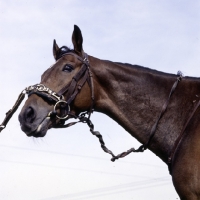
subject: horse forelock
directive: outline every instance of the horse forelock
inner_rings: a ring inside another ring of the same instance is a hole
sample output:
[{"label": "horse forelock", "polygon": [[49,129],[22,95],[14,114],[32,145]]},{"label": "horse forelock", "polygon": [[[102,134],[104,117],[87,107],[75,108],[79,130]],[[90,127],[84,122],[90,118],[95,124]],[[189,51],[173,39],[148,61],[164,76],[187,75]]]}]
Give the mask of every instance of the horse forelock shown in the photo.
[{"label": "horse forelock", "polygon": [[[61,46],[63,47],[60,47],[58,52],[56,56],[56,61],[60,58],[65,54],[71,52],[73,52],[73,50],[66,46]],[[45,71],[44,72],[41,76],[41,80],[44,81],[45,81],[45,80],[48,76],[51,70],[51,67],[53,66],[51,66]]]},{"label": "horse forelock", "polygon": [[63,56],[65,54],[71,52],[73,52],[73,50],[66,46],[61,46],[63,47],[60,47],[57,55],[56,56],[56,60],[57,60]]}]

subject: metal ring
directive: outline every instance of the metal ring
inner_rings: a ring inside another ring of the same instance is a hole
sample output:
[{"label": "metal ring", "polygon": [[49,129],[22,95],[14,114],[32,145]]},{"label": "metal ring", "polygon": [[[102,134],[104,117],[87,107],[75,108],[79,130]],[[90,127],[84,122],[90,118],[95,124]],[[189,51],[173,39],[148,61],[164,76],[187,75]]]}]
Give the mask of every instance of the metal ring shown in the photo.
[{"label": "metal ring", "polygon": [[[58,104],[63,103],[67,104],[68,106],[68,112],[70,112],[70,108],[69,104],[65,101],[63,100],[61,100],[57,102],[54,107],[54,112],[56,113],[56,108]],[[65,117],[61,117],[56,114],[56,115],[57,118],[63,120],[61,119],[66,119],[68,117],[68,113]]]}]

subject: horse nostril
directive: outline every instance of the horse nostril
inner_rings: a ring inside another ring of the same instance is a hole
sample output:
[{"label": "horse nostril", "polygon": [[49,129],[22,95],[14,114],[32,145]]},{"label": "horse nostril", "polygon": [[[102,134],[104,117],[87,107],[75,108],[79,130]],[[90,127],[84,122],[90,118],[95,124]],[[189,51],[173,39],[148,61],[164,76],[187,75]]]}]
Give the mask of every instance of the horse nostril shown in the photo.
[{"label": "horse nostril", "polygon": [[29,123],[33,123],[33,122],[35,118],[35,112],[33,108],[32,107],[28,107],[25,112],[25,121]]}]

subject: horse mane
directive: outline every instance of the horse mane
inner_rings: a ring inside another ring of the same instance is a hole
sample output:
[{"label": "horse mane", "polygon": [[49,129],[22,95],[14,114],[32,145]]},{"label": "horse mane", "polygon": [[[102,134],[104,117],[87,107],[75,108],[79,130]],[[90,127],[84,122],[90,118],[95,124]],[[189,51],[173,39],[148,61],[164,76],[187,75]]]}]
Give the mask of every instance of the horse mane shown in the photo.
[{"label": "horse mane", "polygon": [[160,71],[146,67],[138,65],[135,65],[127,63],[113,62],[116,64],[120,66],[126,66],[124,67],[134,68],[143,72],[146,73],[152,74],[160,76],[174,77],[178,75],[170,73]]},{"label": "horse mane", "polygon": [[[148,68],[149,67],[144,67],[139,65],[135,65],[128,63],[114,62],[115,64],[128,67],[135,68],[139,70],[143,70],[141,71],[146,72],[153,73],[159,75],[167,75],[169,76],[174,75],[174,74],[162,72],[157,70]],[[63,56],[63,55],[67,53],[74,52],[74,50],[69,48],[70,47],[65,46],[61,46],[63,47],[60,47],[58,53],[56,57],[56,61],[57,60]]]},{"label": "horse mane", "polygon": [[61,46],[63,47],[60,47],[58,52],[56,56],[56,60],[57,60],[63,56],[65,54],[71,52],[73,52],[73,50],[66,46]]}]

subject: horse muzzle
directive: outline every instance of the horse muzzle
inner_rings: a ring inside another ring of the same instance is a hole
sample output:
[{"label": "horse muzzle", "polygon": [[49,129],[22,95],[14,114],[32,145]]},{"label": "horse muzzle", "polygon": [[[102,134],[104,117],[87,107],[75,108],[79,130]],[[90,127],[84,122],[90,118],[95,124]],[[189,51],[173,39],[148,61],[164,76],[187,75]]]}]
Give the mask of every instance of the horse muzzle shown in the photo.
[{"label": "horse muzzle", "polygon": [[50,127],[52,123],[50,115],[44,115],[45,110],[41,109],[40,110],[41,112],[36,111],[35,106],[33,105],[29,105],[29,106],[24,108],[19,115],[19,120],[22,131],[26,133],[26,135],[30,137],[30,136],[37,137],[41,137],[45,136],[47,131]]},{"label": "horse muzzle", "polygon": [[[22,131],[26,133],[27,136],[32,137],[30,136],[37,137],[44,137],[46,135],[47,131],[50,127],[51,121],[51,119],[48,115],[39,125],[36,129],[33,126],[21,123],[21,121],[20,123]],[[20,120],[20,118],[19,116],[19,122]]]}]

